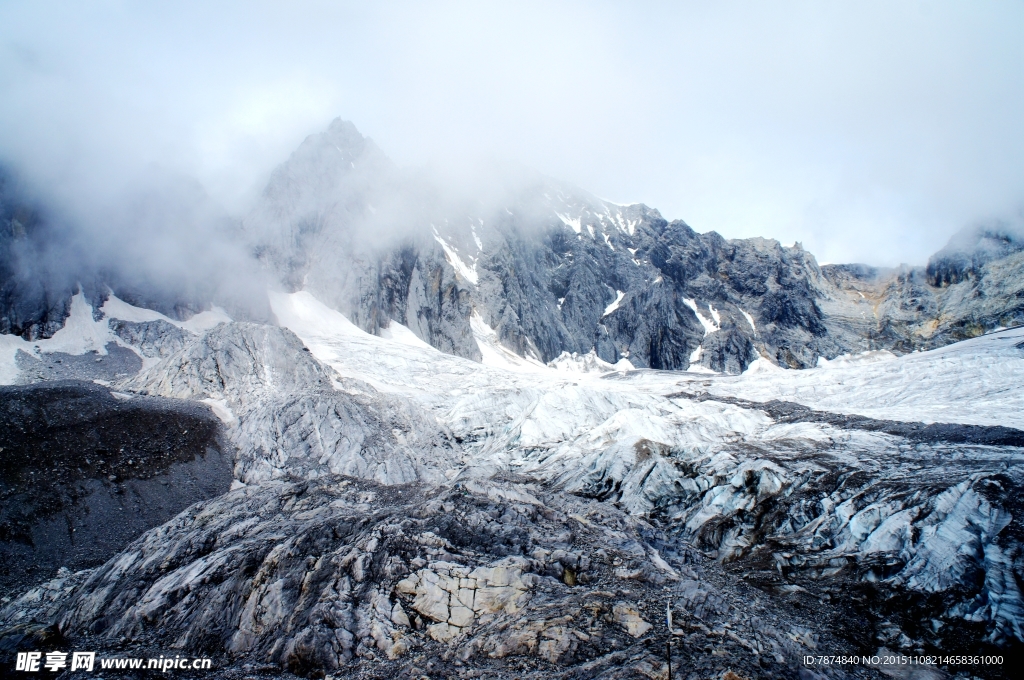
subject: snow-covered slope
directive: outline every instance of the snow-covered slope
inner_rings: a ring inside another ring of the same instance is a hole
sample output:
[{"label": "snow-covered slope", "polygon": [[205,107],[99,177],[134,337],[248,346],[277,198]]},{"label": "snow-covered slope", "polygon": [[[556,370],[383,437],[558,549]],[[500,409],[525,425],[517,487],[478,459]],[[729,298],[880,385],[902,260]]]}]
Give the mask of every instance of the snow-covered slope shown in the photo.
[{"label": "snow-covered slope", "polygon": [[[779,664],[834,634],[857,643],[907,651],[1005,648],[1024,643],[1019,499],[1024,480],[1019,423],[1021,333],[1013,330],[902,358],[883,353],[845,357],[801,373],[758,362],[743,376],[614,368],[579,356],[546,365],[507,351],[486,323],[473,330],[483,363],[441,352],[393,322],[387,337],[369,334],[306,291],[269,296],[279,327],[231,321],[194,336],[119,386],[120,390],[202,401],[217,407],[236,452],[235,480],[247,486],[146,535],[87,579],[49,584],[47,592],[75,591],[67,606],[45,605],[70,626],[92,626],[102,611],[116,612],[110,635],[148,636],[151,624],[189,644],[212,612],[182,594],[187,584],[202,581],[212,596],[241,605],[251,588],[253,619],[214,617],[225,648],[244,657],[255,649],[275,660],[302,658],[305,636],[343,630],[324,669],[350,658],[406,658],[411,645],[437,645],[468,660],[491,646],[491,625],[520,626],[517,609],[491,616],[468,605],[438,605],[475,594],[432,588],[469,566],[500,571],[513,596],[541,587],[533,603],[573,612],[579,593],[632,592],[610,612],[633,637],[647,639],[650,615],[633,595],[666,583],[682,609],[711,601],[741,640],[745,667],[761,667],[752,649],[769,650]],[[565,641],[613,633],[560,619],[539,624],[526,646],[494,647],[494,653],[585,661],[598,652]],[[744,598],[729,591],[723,573],[757,586],[776,608],[815,612],[784,646],[771,625],[741,617]],[[365,481],[366,495],[341,493],[361,513],[386,507],[371,535],[340,539],[339,491],[353,478]],[[271,620],[296,622],[289,649],[272,647],[265,624]],[[985,402],[946,419],[936,405],[975,394]],[[322,619],[317,600],[341,609],[349,591],[360,613]],[[707,611],[692,625],[697,650],[713,637]],[[38,593],[0,613],[23,618],[41,606]],[[564,517],[565,535],[538,534],[537,518]],[[428,535],[399,517],[407,511],[444,527]],[[781,398],[818,409],[785,412],[758,402]],[[407,497],[420,492],[444,499],[404,511]],[[645,544],[630,538],[615,513],[630,515]],[[322,601],[300,595],[308,578],[319,579]],[[214,540],[213,553],[166,548]],[[225,520],[216,539],[205,526],[211,513]],[[288,554],[287,576],[275,577],[279,555]],[[252,562],[268,573],[249,586]],[[923,431],[922,421],[963,423]],[[296,540],[312,552],[296,562]],[[686,564],[704,560],[700,579]],[[174,563],[167,575],[146,565]],[[160,325],[160,333],[182,330],[156,319]],[[556,581],[535,580],[530,574],[553,574]]]},{"label": "snow-covered slope", "polygon": [[1024,327],[998,331],[938,349],[897,357],[887,352],[873,352],[822,362],[818,367],[804,370],[749,371],[741,376],[722,376],[699,382],[684,376],[678,384],[693,391],[757,401],[781,400],[795,402],[816,409],[840,413],[865,415],[874,418],[928,423],[939,422],[1024,428]]},{"label": "snow-covered slope", "polygon": [[[1018,549],[999,537],[1009,517],[986,488],[1017,488],[1022,472],[1017,449],[963,444],[908,442],[903,437],[813,422],[780,423],[759,410],[714,400],[714,395],[737,395],[748,401],[789,398],[819,409],[891,419],[1020,427],[1020,378],[1024,373],[1021,331],[1007,331],[937,350],[897,358],[886,353],[840,360],[809,371],[755,371],[740,377],[646,371],[567,375],[551,367],[487,366],[428,349],[391,342],[364,333],[305,293],[275,296],[271,303],[280,322],[295,332],[318,358],[344,376],[370,382],[382,390],[400,392],[434,412],[467,448],[469,463],[462,476],[476,477],[506,470],[545,480],[569,491],[607,500],[638,514],[657,514],[678,528],[680,536],[728,562],[765,560],[782,565],[783,583],[871,581],[952,596],[972,568],[991,572],[995,583],[1010,578],[1003,563],[987,556]],[[985,609],[971,600],[951,600],[942,616],[982,617],[990,622],[992,640],[1017,636],[1020,592],[999,586],[1000,608]],[[894,552],[905,554],[906,571],[891,566],[880,576],[875,557]],[[949,566],[952,531],[958,544],[975,546]],[[679,393],[706,391],[712,398],[695,401]],[[997,594],[983,589],[980,602]]]},{"label": "snow-covered slope", "polygon": [[[27,382],[18,361],[19,351],[26,360],[39,359],[45,355],[56,354],[78,357],[88,354],[106,356],[111,345],[130,349],[147,365],[166,354],[169,348],[180,346],[185,336],[197,336],[231,319],[222,308],[215,307],[192,316],[184,321],[175,320],[155,311],[131,305],[110,294],[96,314],[81,290],[71,298],[69,314],[62,327],[49,338],[28,341],[16,335],[0,335],[0,385],[6,385]],[[162,324],[179,331],[177,333],[161,331]]]},{"label": "snow-covered slope", "polygon": [[[244,323],[222,324],[124,383],[125,389],[158,396],[200,400],[218,406],[223,420],[230,425],[228,435],[239,450],[234,471],[239,482],[253,483],[295,475],[312,479],[324,474],[346,474],[390,484],[443,479],[445,472],[459,465],[459,455],[444,428],[431,416],[399,395],[381,394],[367,383],[352,379],[340,384],[330,370],[309,355],[292,332],[277,327]],[[343,334],[349,331],[343,324],[328,325]],[[396,342],[395,347],[414,349]]]}]

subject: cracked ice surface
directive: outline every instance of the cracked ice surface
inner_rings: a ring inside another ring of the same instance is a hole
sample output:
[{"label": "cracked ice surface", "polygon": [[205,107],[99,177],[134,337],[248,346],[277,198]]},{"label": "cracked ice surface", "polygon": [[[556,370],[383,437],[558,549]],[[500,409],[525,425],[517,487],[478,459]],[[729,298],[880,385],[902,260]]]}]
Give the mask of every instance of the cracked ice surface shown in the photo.
[{"label": "cracked ice surface", "polygon": [[[987,622],[990,639],[1020,638],[1021,597],[1014,572],[1019,546],[1004,536],[1009,516],[1004,507],[1024,474],[1017,447],[909,443],[899,437],[807,422],[777,423],[760,410],[669,395],[700,391],[751,400],[788,399],[819,409],[893,419],[1011,425],[1022,425],[1020,378],[1024,373],[1021,331],[1007,331],[938,350],[898,358],[881,354],[841,359],[807,371],[763,370],[736,377],[648,371],[569,375],[541,366],[508,370],[366,335],[306,293],[271,298],[276,317],[300,337],[316,357],[345,377],[364,381],[383,391],[400,393],[433,412],[465,449],[468,464],[459,478],[473,478],[506,469],[551,482],[568,491],[612,502],[635,514],[658,514],[676,526],[681,537],[724,562],[768,559],[783,577],[778,585],[866,580],[929,593],[951,593],[971,582],[964,597],[952,595],[935,617]],[[987,574],[980,585],[971,573]]]},{"label": "cracked ice surface", "polygon": [[1006,426],[1024,430],[1024,355],[1024,327],[997,332],[937,349],[898,357],[887,352],[871,352],[856,356],[839,358],[818,367],[804,370],[751,371],[739,376],[720,376],[703,387],[710,394],[737,397],[754,401],[782,400],[796,402],[815,409],[894,420]]}]

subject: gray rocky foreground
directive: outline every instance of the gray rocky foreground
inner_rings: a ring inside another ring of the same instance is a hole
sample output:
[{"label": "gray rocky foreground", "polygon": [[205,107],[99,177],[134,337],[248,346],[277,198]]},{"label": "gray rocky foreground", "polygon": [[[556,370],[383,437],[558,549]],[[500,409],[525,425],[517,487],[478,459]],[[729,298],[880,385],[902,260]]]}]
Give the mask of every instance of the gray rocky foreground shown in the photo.
[{"label": "gray rocky foreground", "polygon": [[665,677],[665,607],[671,603],[675,611],[674,664],[693,677],[720,676],[729,669],[743,677],[798,677],[799,658],[806,650],[844,646],[823,624],[839,614],[826,604],[812,621],[719,571],[714,563],[688,551],[658,553],[652,544],[661,534],[650,525],[597,501],[550,494],[535,484],[503,479],[430,488],[418,484],[385,486],[354,478],[330,476],[311,481],[277,481],[242,489],[196,505],[166,524],[147,533],[99,569],[64,577],[29,591],[0,612],[7,625],[47,619],[82,644],[115,649],[159,649],[211,654],[238,675],[274,669],[301,675],[324,673],[338,677]]}]

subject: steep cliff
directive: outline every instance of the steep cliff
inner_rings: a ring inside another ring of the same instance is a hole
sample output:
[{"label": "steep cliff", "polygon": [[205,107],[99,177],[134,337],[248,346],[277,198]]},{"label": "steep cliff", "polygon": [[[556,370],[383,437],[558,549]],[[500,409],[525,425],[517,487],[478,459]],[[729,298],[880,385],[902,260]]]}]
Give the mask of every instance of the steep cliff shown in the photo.
[{"label": "steep cliff", "polygon": [[393,319],[441,350],[470,358],[481,357],[470,328],[474,313],[495,332],[502,344],[523,356],[549,363],[563,353],[594,354],[610,364],[626,358],[633,366],[675,370],[696,366],[737,374],[760,356],[784,367],[804,368],[841,354],[877,349],[905,352],[937,346],[1022,320],[1019,294],[1024,281],[1016,249],[984,235],[970,257],[972,275],[933,274],[942,267],[881,270],[860,265],[819,266],[809,252],[762,238],[727,240],[713,232],[699,234],[682,221],[666,221],[659,212],[642,205],[622,206],[603,201],[577,188],[519,169],[485,167],[475,181],[488,188],[472,198],[460,198],[438,179],[399,170],[350,124],[336,120],[326,132],[308,137],[290,159],[275,171],[260,201],[243,224],[254,251],[290,288],[310,290],[369,332],[380,333]]}]

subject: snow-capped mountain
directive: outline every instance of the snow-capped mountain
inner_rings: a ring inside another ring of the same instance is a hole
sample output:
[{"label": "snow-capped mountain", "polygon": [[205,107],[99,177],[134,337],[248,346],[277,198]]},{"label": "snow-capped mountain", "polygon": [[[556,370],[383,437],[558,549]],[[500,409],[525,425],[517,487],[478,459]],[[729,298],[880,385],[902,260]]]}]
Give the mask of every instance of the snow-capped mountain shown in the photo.
[{"label": "snow-capped mountain", "polygon": [[[800,368],[853,351],[887,349],[902,352],[939,345],[1021,319],[1021,263],[1012,259],[1012,248],[992,252],[1001,267],[963,284],[916,269],[890,273],[862,267],[819,267],[810,253],[763,239],[727,240],[713,233],[697,234],[682,221],[668,222],[646,205],[619,206],[539,175],[496,171],[488,185],[499,187],[485,200],[459,202],[447,197],[444,187],[423,177],[400,173],[349,124],[337,120],[326,132],[311,136],[273,176],[259,205],[244,222],[257,251],[293,288],[311,290],[373,334],[395,319],[433,346],[464,357],[480,358],[469,331],[474,313],[495,332],[502,343],[520,355],[548,363],[563,353],[595,354],[609,364],[625,359],[637,367],[684,369],[694,365],[737,374],[762,355],[778,365]],[[984,298],[986,306],[963,304],[962,299]]]},{"label": "snow-capped mountain", "polygon": [[[302,676],[664,677],[665,640],[674,638],[673,664],[701,677],[800,677],[807,654],[1017,654],[1024,645],[1024,555],[1021,525],[1024,347],[1018,241],[990,230],[950,245],[926,267],[887,272],[854,265],[820,267],[802,248],[700,233],[645,206],[617,206],[545,177],[501,168],[482,172],[480,192],[451,193],[437,177],[400,170],[349,124],[338,121],[310,138],[275,172],[259,202],[231,232],[272,275],[260,316],[208,299],[183,305],[176,290],[136,297],[114,276],[58,285],[30,264],[53,227],[4,194],[4,331],[0,338],[2,496],[0,646],[14,651],[57,640],[127,655],[154,649],[215,658],[225,677]],[[822,677],[882,677],[893,668],[817,667]],[[80,536],[100,536],[89,554],[59,562]],[[1009,666],[978,671],[1003,678]]]},{"label": "snow-capped mountain", "polygon": [[[442,175],[399,169],[351,124],[337,120],[324,132],[310,136],[272,175],[258,202],[236,228],[211,228],[228,263],[178,270],[203,272],[197,279],[167,285],[87,259],[75,264],[56,246],[63,232],[7,178],[0,189],[0,268],[4,272],[0,303],[0,330],[30,339],[47,337],[60,328],[79,285],[97,309],[109,293],[182,319],[213,304],[229,308],[234,316],[266,321],[267,311],[256,293],[267,284],[237,260],[248,251],[288,290],[309,290],[368,332],[379,334],[394,320],[441,351],[480,360],[472,320],[491,328],[502,345],[525,359],[547,363],[564,354],[594,355],[611,365],[625,359],[634,366],[676,370],[698,366],[735,375],[760,358],[788,368],[805,368],[846,353],[882,349],[900,353],[933,348],[1024,319],[1024,265],[1019,228],[1007,225],[970,229],[956,237],[925,266],[886,270],[859,265],[818,265],[810,253],[763,238],[727,240],[713,232],[698,234],[682,221],[667,222],[657,211],[642,205],[622,206],[598,199],[579,189],[519,168],[492,166],[478,169],[470,190],[452,187]],[[160,198],[176,214],[205,216],[210,210],[188,210],[177,203],[206,200],[190,191]]]}]

